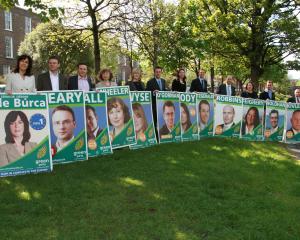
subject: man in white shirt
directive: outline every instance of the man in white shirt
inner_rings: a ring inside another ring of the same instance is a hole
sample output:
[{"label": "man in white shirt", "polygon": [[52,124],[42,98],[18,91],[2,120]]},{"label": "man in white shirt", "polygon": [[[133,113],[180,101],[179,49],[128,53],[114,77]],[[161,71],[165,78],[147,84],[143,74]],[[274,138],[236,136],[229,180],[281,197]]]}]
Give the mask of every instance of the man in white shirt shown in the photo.
[{"label": "man in white shirt", "polygon": [[300,89],[298,88],[297,87],[294,91],[294,97],[289,98],[287,101],[287,102],[296,103],[300,103]]},{"label": "man in white shirt", "polygon": [[292,131],[292,134],[293,136],[299,133],[300,133],[300,110],[295,110],[292,115],[291,119],[290,120],[292,127],[287,131]]},{"label": "man in white shirt", "polygon": [[59,69],[60,65],[59,58],[55,56],[51,56],[48,60],[48,71],[39,75],[37,79],[37,90],[40,91],[52,91],[67,90],[67,84],[68,86],[67,80],[63,75],[59,73]]},{"label": "man in white shirt", "polygon": [[236,95],[235,88],[233,85],[234,83],[234,77],[230,75],[226,78],[225,84],[221,84],[218,89],[217,94],[230,96],[234,96]]},{"label": "man in white shirt", "polygon": [[66,147],[74,138],[74,131],[76,127],[76,123],[74,111],[69,107],[65,105],[60,105],[53,110],[52,115],[52,124],[54,135],[56,136],[57,140],[55,144],[56,145],[52,145],[52,155]]},{"label": "man in white shirt", "polygon": [[201,100],[199,104],[198,111],[199,109],[199,123],[200,131],[204,130],[208,125],[208,123],[210,115],[210,106],[208,101],[206,100]]},{"label": "man in white shirt", "polygon": [[83,63],[79,63],[77,66],[77,71],[78,75],[70,77],[68,83],[68,89],[71,90],[81,90],[86,92],[92,90],[92,83],[91,78],[87,75],[88,71],[88,67],[87,64]]}]

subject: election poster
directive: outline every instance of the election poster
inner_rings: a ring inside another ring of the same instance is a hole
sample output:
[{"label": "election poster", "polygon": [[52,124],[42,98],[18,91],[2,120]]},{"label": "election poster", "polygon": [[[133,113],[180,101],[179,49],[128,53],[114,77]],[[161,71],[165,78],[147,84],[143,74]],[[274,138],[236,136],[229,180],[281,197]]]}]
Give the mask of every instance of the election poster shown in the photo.
[{"label": "election poster", "polygon": [[2,177],[33,173],[52,171],[52,163],[50,149],[48,113],[47,96],[43,95],[25,94],[13,94],[15,95],[0,94],[0,108],[1,112],[0,117],[0,126],[1,131],[0,140],[0,176]]},{"label": "election poster", "polygon": [[285,123],[286,107],[286,103],[284,102],[280,102],[271,100],[267,100],[266,103],[265,124],[265,129],[264,133],[265,137],[265,140],[270,141],[282,141],[283,137]]},{"label": "election poster", "polygon": [[286,113],[286,136],[285,138],[287,143],[295,143],[300,142],[300,104],[298,103],[289,103],[287,104]]},{"label": "election poster", "polygon": [[197,99],[197,95],[193,93],[180,93],[180,109],[181,117],[180,115],[181,129],[181,137],[182,141],[189,141],[198,140],[199,138],[198,127],[197,116],[196,107]]},{"label": "election poster", "polygon": [[247,140],[260,141],[264,139],[263,129],[264,113],[264,109],[265,101],[256,99],[252,99],[244,98],[243,101],[243,117],[241,131],[241,138]]},{"label": "election poster", "polygon": [[197,94],[197,103],[198,119],[199,137],[208,137],[213,136],[214,118],[214,94],[210,93],[201,93]]},{"label": "election poster", "polygon": [[106,108],[107,97],[105,92],[84,92],[85,105],[86,129],[87,138],[88,156],[92,157],[101,155],[112,154],[111,142],[109,132],[107,115]]},{"label": "election poster", "polygon": [[88,156],[86,132],[84,98],[83,91],[58,91],[56,92],[46,92],[48,99],[50,123],[51,145],[52,159],[54,164],[63,163],[68,163],[81,160],[87,160]]},{"label": "election poster", "polygon": [[137,141],[136,144],[130,146],[130,149],[137,149],[151,146],[157,144],[156,134],[155,131],[153,119],[152,108],[151,91],[131,91],[131,100],[133,112],[133,116],[135,129],[135,133]]},{"label": "election poster", "polygon": [[241,124],[243,112],[243,99],[239,97],[228,96],[224,95],[217,95],[216,100],[215,118],[214,129],[214,135],[216,136],[227,137],[240,137]]},{"label": "election poster", "polygon": [[109,131],[112,148],[114,149],[132,145],[137,143],[136,142],[135,132],[132,114],[132,108],[130,98],[130,92],[128,86],[120,86],[116,87],[112,87],[100,88],[96,90],[107,93],[107,112],[109,127]]},{"label": "election poster", "polygon": [[157,129],[159,136],[159,143],[177,142],[181,142],[181,135],[180,112],[180,93],[174,92],[159,92],[156,94],[157,114]]}]

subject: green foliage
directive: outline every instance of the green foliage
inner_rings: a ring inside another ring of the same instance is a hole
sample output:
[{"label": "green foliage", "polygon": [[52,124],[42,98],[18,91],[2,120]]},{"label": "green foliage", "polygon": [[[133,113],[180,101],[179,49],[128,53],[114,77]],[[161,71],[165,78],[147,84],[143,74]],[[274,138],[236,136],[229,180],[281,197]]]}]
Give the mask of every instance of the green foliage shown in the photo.
[{"label": "green foliage", "polygon": [[76,71],[76,65],[80,62],[85,62],[89,65],[90,71],[93,66],[92,50],[91,45],[88,38],[84,37],[85,34],[71,29],[67,29],[60,24],[42,23],[35,28],[30,34],[26,35],[25,39],[21,44],[19,50],[19,54],[25,53],[31,55],[34,61],[34,70],[37,72],[45,71],[47,68],[47,62],[48,58],[52,55],[57,55],[60,59],[60,72],[69,74]]},{"label": "green foliage", "polygon": [[163,145],[134,151],[127,149],[117,150],[112,156],[104,156],[73,164],[55,165],[52,173],[37,174],[0,179],[0,210],[1,214],[0,233],[2,239],[41,239],[45,240],[56,239],[87,239],[91,240],[102,239],[112,240],[117,239],[132,240],[136,239],[187,240],[212,239],[236,240],[241,239],[287,240],[300,238],[300,185],[299,181],[300,166],[283,144],[267,142],[248,142],[235,139],[205,139],[200,141]]}]

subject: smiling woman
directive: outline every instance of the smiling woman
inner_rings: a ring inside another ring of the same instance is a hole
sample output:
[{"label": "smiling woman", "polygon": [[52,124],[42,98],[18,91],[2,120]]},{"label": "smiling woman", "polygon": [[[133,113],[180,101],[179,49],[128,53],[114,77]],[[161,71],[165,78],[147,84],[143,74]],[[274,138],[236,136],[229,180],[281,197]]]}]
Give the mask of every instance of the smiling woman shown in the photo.
[{"label": "smiling woman", "polygon": [[35,79],[31,72],[32,66],[32,60],[30,56],[26,55],[22,55],[18,57],[17,61],[17,65],[13,72],[9,74],[5,77],[6,79],[6,93],[10,94],[14,93],[27,92],[34,92],[36,89],[35,83]]}]

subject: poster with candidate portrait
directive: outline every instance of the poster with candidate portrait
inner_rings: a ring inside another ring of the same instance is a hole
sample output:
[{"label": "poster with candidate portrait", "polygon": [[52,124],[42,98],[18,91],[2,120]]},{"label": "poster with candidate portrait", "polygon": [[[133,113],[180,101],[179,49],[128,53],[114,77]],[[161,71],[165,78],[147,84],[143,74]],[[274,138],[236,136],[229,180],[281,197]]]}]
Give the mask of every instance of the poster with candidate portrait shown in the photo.
[{"label": "poster with candidate portrait", "polygon": [[260,141],[264,139],[263,129],[264,115],[264,109],[265,101],[257,99],[250,99],[244,98],[243,101],[243,117],[241,129],[241,138],[247,140]]},{"label": "poster with candidate portrait", "polygon": [[33,173],[52,171],[52,163],[50,151],[48,112],[47,97],[44,95],[22,94],[6,95],[8,94],[0,94],[0,111],[1,109],[0,119],[1,132],[0,139],[0,176],[2,177]]},{"label": "poster with candidate portrait", "polygon": [[229,137],[240,137],[241,124],[243,113],[243,99],[239,97],[235,97],[223,95],[217,95],[216,98],[215,119],[214,128],[214,136]]},{"label": "poster with candidate portrait", "polygon": [[155,131],[153,119],[152,108],[151,91],[131,91],[131,100],[133,112],[133,116],[135,128],[135,131],[137,142],[136,144],[130,146],[130,149],[137,149],[152,146],[157,144],[156,134]]},{"label": "poster with candidate portrait", "polygon": [[120,148],[131,145],[136,144],[136,140],[132,112],[132,108],[130,98],[130,92],[128,86],[120,86],[116,87],[109,87],[96,89],[101,92],[105,92],[107,95],[107,112],[109,127],[109,131],[111,143],[113,149]]},{"label": "poster with candidate portrait", "polygon": [[194,93],[180,93],[180,109],[181,117],[180,115],[181,129],[181,137],[182,141],[189,141],[198,140],[199,138],[198,128],[197,115],[196,107],[197,99],[197,95]]},{"label": "poster with candidate portrait", "polygon": [[283,137],[285,123],[286,107],[286,103],[284,102],[280,102],[271,100],[267,100],[266,102],[265,123],[265,130],[264,132],[265,140],[270,141],[282,141]]},{"label": "poster with candidate portrait", "polygon": [[298,103],[288,103],[286,109],[286,134],[285,138],[287,143],[296,143],[300,142],[300,104]]},{"label": "poster with candidate portrait", "polygon": [[54,164],[64,163],[68,163],[81,160],[87,160],[88,156],[86,132],[84,98],[83,91],[58,91],[56,92],[44,92],[48,97],[50,125],[51,147],[52,159]]},{"label": "poster with candidate portrait", "polygon": [[108,124],[106,108],[107,97],[105,92],[84,92],[85,105],[86,129],[87,138],[88,156],[92,157],[109,154],[112,154],[111,142],[110,140]]},{"label": "poster with candidate portrait", "polygon": [[198,120],[199,136],[200,138],[213,136],[214,122],[214,94],[210,93],[198,93],[197,96],[197,106]]},{"label": "poster with candidate portrait", "polygon": [[157,129],[159,137],[158,138],[160,143],[177,142],[181,142],[181,135],[180,112],[180,93],[174,92],[159,92],[156,94],[157,120]]}]

